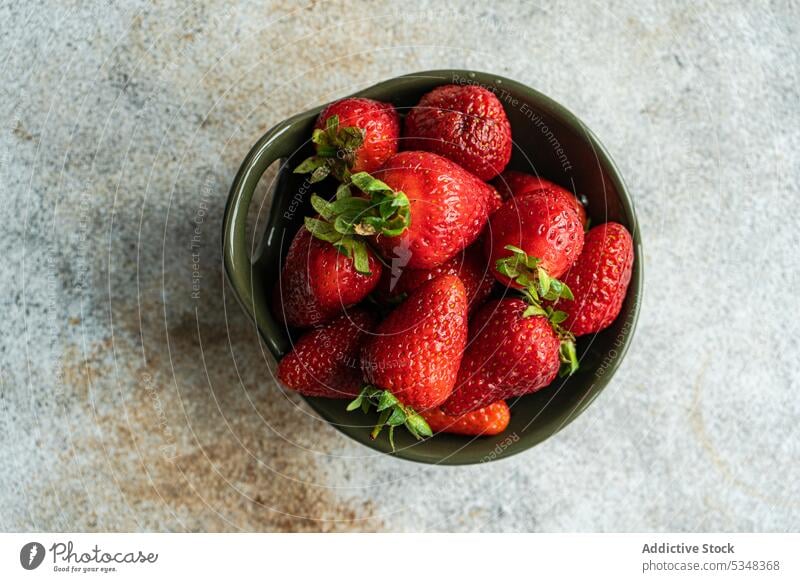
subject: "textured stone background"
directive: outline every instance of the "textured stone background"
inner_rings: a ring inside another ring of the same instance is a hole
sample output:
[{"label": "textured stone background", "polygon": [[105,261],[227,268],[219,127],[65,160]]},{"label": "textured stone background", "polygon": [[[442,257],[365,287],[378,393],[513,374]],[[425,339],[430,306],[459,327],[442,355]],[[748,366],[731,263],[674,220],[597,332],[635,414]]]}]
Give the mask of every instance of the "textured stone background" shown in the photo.
[{"label": "textured stone background", "polygon": [[[800,473],[797,268],[800,162],[798,84],[800,7],[795,3],[572,3],[388,2],[236,3],[214,0],[184,5],[171,2],[6,2],[0,6],[0,185],[2,307],[0,364],[0,530],[501,530],[506,531],[797,530],[800,525]],[[540,447],[506,462],[467,468],[423,467],[372,454],[314,418],[300,400],[283,396],[270,382],[269,363],[221,279],[218,226],[228,187],[243,155],[264,130],[291,114],[400,73],[449,67],[491,71],[533,85],[571,108],[599,135],[617,160],[636,198],[646,253],[644,306],[635,342],[611,386],[578,421]],[[204,219],[200,231],[201,299],[191,301],[192,234],[197,217]]]}]

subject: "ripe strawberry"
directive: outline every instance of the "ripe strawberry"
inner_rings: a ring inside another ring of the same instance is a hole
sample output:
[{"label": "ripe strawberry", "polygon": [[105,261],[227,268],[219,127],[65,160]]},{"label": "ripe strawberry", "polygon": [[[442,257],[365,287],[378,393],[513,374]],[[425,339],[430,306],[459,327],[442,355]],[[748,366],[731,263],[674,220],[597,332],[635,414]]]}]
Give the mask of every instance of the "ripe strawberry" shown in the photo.
[{"label": "ripe strawberry", "polygon": [[489,208],[488,212],[489,216],[490,216],[503,205],[504,200],[501,194],[497,188],[491,184],[487,185],[493,190],[489,198]]},{"label": "ripe strawberry", "polygon": [[305,334],[294,346],[293,350],[280,361],[277,370],[277,377],[286,387],[307,396],[334,398],[352,398],[358,394],[362,384],[359,360],[360,348],[365,335],[373,329],[376,321],[374,316],[365,310],[356,308]]},{"label": "ripe strawberry", "polygon": [[466,435],[489,436],[500,434],[507,428],[510,420],[510,410],[505,401],[501,400],[487,406],[459,416],[449,416],[438,408],[420,413],[434,433],[443,432]]},{"label": "ripe strawberry", "polygon": [[395,273],[390,269],[384,269],[380,284],[378,288],[383,299],[393,302],[401,299],[421,286],[426,282],[445,274],[458,276],[464,285],[470,312],[484,302],[492,292],[495,281],[493,276],[486,266],[482,250],[478,244],[474,244],[440,266],[428,270],[422,269],[396,269],[400,273]]},{"label": "ripe strawberry", "polygon": [[511,199],[492,215],[489,226],[489,235],[484,242],[484,249],[497,278],[504,284],[519,288],[525,285],[511,282],[512,278],[499,267],[497,261],[515,255],[508,247],[512,246],[522,250],[530,257],[537,259],[541,268],[552,278],[558,278],[568,269],[580,253],[583,246],[584,232],[579,218],[571,204],[560,195],[546,194],[516,197]]},{"label": "ripe strawberry", "polygon": [[391,157],[375,175],[393,190],[405,193],[409,202],[410,225],[398,236],[378,234],[375,241],[384,258],[391,263],[392,268],[403,267],[418,269],[431,269],[444,263],[476,240],[487,221],[490,202],[495,195],[491,187],[448,159],[428,152],[405,151]]},{"label": "ripe strawberry", "polygon": [[567,314],[563,326],[577,336],[598,332],[608,327],[617,317],[621,309],[631,277],[634,255],[631,235],[623,225],[612,222],[591,228],[586,236],[584,249],[564,279],[564,283],[568,284],[575,299],[560,298],[555,305]]},{"label": "ripe strawberry", "polygon": [[504,200],[530,194],[550,194],[563,197],[575,210],[584,228],[586,227],[587,221],[586,211],[583,205],[574,194],[552,182],[537,176],[511,170],[506,170],[494,182]]},{"label": "ripe strawberry", "polygon": [[558,336],[547,317],[540,315],[526,315],[530,307],[521,299],[507,298],[487,303],[478,311],[470,325],[470,341],[462,361],[455,388],[451,396],[440,408],[444,413],[453,416],[459,416],[487,406],[493,402],[534,392],[548,385],[558,373],[560,362],[567,359]]},{"label": "ripe strawberry", "polygon": [[361,365],[368,384],[359,396],[347,409],[351,410],[375,404],[381,416],[373,434],[373,439],[385,424],[391,428],[405,424],[415,436],[430,435],[430,430],[416,411],[424,410],[438,406],[449,396],[453,388],[467,337],[467,301],[463,283],[457,276],[444,275],[421,286],[383,321],[361,349]]},{"label": "ripe strawberry", "polygon": [[346,181],[352,173],[373,171],[380,167],[390,156],[397,152],[400,129],[399,117],[394,107],[390,104],[364,98],[347,98],[335,102],[327,106],[318,117],[312,139],[316,149],[316,155],[302,162],[295,171],[299,173],[312,173],[311,182],[316,182],[331,174],[341,181]]},{"label": "ripe strawberry", "polygon": [[506,170],[493,181],[494,184],[500,193],[504,201],[528,191],[551,187],[557,185],[552,182],[541,177],[523,172],[512,170]]},{"label": "ripe strawberry", "polygon": [[[345,243],[341,251],[330,244],[312,236],[308,228],[301,228],[291,243],[278,285],[274,288],[273,307],[274,314],[292,327],[309,327],[330,319],[348,307],[359,303],[377,286],[381,275],[381,264],[370,250],[360,247],[348,257]],[[359,265],[370,274],[361,273],[355,268]],[[313,222],[313,218],[306,221]]]},{"label": "ripe strawberry", "polygon": [[475,85],[445,85],[436,88],[422,97],[418,105],[409,112],[404,124],[404,148],[430,151],[451,159],[483,180],[489,180],[501,172],[510,160],[512,148],[511,126],[501,103],[491,91]]}]

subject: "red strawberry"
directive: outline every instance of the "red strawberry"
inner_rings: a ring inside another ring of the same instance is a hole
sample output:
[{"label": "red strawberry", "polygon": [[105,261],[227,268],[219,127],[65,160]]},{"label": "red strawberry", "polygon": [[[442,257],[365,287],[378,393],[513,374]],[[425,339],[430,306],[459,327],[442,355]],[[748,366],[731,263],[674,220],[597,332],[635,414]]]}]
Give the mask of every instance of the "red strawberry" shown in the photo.
[{"label": "red strawberry", "polygon": [[487,406],[459,416],[449,416],[437,408],[420,413],[434,433],[443,432],[466,435],[489,436],[500,434],[507,428],[510,420],[510,410],[505,401],[501,400]]},{"label": "red strawberry", "polygon": [[356,308],[338,317],[321,327],[308,332],[295,344],[293,350],[280,361],[277,371],[277,377],[286,387],[307,396],[334,398],[352,398],[358,394],[362,386],[359,358],[360,347],[364,336],[374,328],[376,318],[365,310]]},{"label": "red strawberry", "polygon": [[574,194],[554,183],[540,177],[508,169],[495,180],[495,184],[504,200],[530,194],[550,194],[560,196],[574,208],[583,226],[587,225],[587,218],[585,208]]},{"label": "red strawberry", "polygon": [[390,301],[396,300],[404,295],[414,291],[428,281],[445,274],[458,276],[464,285],[470,311],[484,302],[492,292],[495,280],[493,276],[486,266],[482,250],[476,243],[443,264],[430,270],[418,269],[398,269],[399,273],[393,273],[391,269],[384,269],[379,289],[383,297]]},{"label": "red strawberry", "polygon": [[345,182],[353,172],[371,172],[377,169],[392,155],[397,152],[400,129],[399,117],[394,107],[390,104],[364,98],[347,98],[335,102],[327,106],[318,117],[312,139],[316,149],[316,155],[304,161],[295,171],[299,173],[312,172],[311,182],[316,182],[331,174]]},{"label": "red strawberry", "polygon": [[423,285],[385,319],[363,346],[361,353],[361,365],[368,384],[356,400],[348,406],[348,411],[375,404],[381,415],[373,435],[373,439],[384,425],[390,426],[390,441],[394,426],[405,425],[417,438],[430,435],[430,429],[417,412],[438,406],[449,396],[453,388],[467,337],[467,301],[463,283],[457,276],[444,275]]},{"label": "red strawberry", "polygon": [[376,243],[385,259],[391,262],[392,268],[403,267],[419,269],[431,269],[444,263],[476,240],[487,221],[490,201],[495,195],[491,187],[448,159],[431,153],[406,151],[395,154],[375,175],[393,190],[405,194],[409,202],[410,225],[398,236],[377,235]]},{"label": "red strawberry", "polygon": [[462,360],[455,389],[449,399],[440,408],[447,415],[458,416],[485,407],[493,402],[534,392],[548,385],[558,374],[561,358],[560,340],[547,317],[539,315],[525,316],[530,307],[522,299],[508,298],[487,303],[478,311],[470,325],[470,342]]},{"label": "red strawberry", "polygon": [[489,233],[484,242],[484,250],[497,277],[503,284],[524,288],[525,284],[512,283],[512,277],[497,264],[498,260],[513,256],[515,252],[507,248],[509,245],[521,249],[530,257],[537,259],[541,268],[552,278],[561,277],[580,254],[583,244],[584,234],[581,222],[572,205],[560,195],[548,194],[544,195],[531,195],[512,198],[491,216],[489,227]]},{"label": "red strawberry", "polygon": [[632,238],[626,228],[620,224],[612,222],[594,227],[587,233],[583,250],[575,263],[564,278],[564,283],[568,285],[572,292],[574,300],[563,298],[558,300],[556,306],[568,315],[562,326],[577,336],[594,333],[606,328],[615,320],[621,309],[631,277],[634,256]]},{"label": "red strawberry", "polygon": [[557,185],[552,182],[541,177],[523,172],[512,170],[506,170],[493,181],[504,201],[528,191],[551,187]]},{"label": "red strawberry", "polygon": [[[360,302],[376,287],[380,279],[382,266],[374,254],[365,248],[361,248],[350,258],[330,244],[312,236],[307,228],[301,228],[291,243],[281,275],[279,283],[275,288],[273,298],[273,309],[275,314],[289,325],[297,327],[308,327],[330,319],[348,307]],[[356,265],[363,262],[366,267],[361,267],[371,274],[365,274],[356,270]]]},{"label": "red strawberry", "polygon": [[501,172],[510,160],[512,148],[511,126],[502,105],[496,96],[488,90],[474,85],[445,85],[436,88],[422,97],[418,105],[409,112],[404,124],[404,148],[430,151],[451,159],[483,180],[489,180]]},{"label": "red strawberry", "polygon": [[420,411],[440,405],[449,395],[453,387],[467,336],[467,301],[463,283],[457,276],[444,275],[421,286],[382,322],[362,350],[362,364],[367,381],[394,394],[404,404]]},{"label": "red strawberry", "polygon": [[490,216],[503,205],[504,200],[501,194],[496,187],[491,184],[487,184],[492,188],[492,193],[489,198],[489,208],[488,212],[489,216]]}]

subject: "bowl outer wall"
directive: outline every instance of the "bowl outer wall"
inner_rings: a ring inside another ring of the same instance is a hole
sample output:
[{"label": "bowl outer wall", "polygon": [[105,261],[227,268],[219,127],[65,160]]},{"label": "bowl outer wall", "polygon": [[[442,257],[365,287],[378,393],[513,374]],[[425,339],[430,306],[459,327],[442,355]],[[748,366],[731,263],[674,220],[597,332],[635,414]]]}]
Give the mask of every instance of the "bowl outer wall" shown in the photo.
[{"label": "bowl outer wall", "polygon": [[[581,370],[569,379],[555,381],[549,388],[513,401],[510,429],[498,436],[474,438],[443,434],[419,443],[398,430],[395,456],[411,461],[450,465],[470,464],[507,458],[547,439],[580,415],[609,382],[624,356],[633,336],[641,302],[643,279],[641,239],[633,203],[617,168],[600,142],[578,118],[559,104],[535,90],[514,81],[485,73],[455,70],[442,70],[416,73],[388,80],[351,95],[392,102],[401,109],[416,103],[421,95],[439,85],[455,82],[476,83],[494,88],[511,119],[515,140],[514,154],[508,167],[537,173],[589,197],[589,214],[596,225],[613,219],[625,225],[633,235],[635,260],[630,286],[620,315],[612,326],[597,335],[580,339]],[[291,339],[269,311],[270,293],[280,269],[280,261],[305,212],[296,207],[291,219],[284,218],[300,179],[290,171],[310,151],[309,138],[314,121],[324,105],[281,122],[265,134],[250,151],[236,176],[226,208],[223,229],[223,254],[226,275],[245,312],[251,317],[269,350],[278,360],[291,348]],[[251,265],[244,224],[253,190],[264,171],[277,159],[282,162],[263,238]],[[306,397],[311,408],[340,431],[368,447],[385,453],[392,452],[387,439],[370,440],[368,428],[377,417],[345,412],[345,401]],[[572,142],[572,158],[567,169],[550,136],[566,151]],[[528,132],[520,130],[520,121],[532,124]]]}]

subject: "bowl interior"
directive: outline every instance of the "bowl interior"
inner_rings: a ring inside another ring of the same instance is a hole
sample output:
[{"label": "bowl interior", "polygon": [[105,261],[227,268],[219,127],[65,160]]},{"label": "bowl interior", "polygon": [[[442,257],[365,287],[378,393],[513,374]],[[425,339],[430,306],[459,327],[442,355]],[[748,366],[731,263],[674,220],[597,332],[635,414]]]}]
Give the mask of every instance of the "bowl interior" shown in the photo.
[{"label": "bowl interior", "polygon": [[[534,173],[560,184],[584,197],[593,225],[613,220],[622,223],[633,233],[635,245],[635,264],[629,291],[620,316],[611,327],[596,335],[579,338],[577,346],[582,368],[567,380],[558,379],[548,388],[513,401],[511,423],[504,435],[474,438],[442,434],[418,443],[400,430],[396,436],[396,456],[425,463],[464,464],[491,461],[520,452],[548,438],[578,416],[609,382],[631,339],[638,313],[642,276],[640,239],[633,207],[620,176],[600,143],[574,115],[550,99],[534,90],[513,81],[492,75],[462,71],[434,71],[400,77],[361,91],[355,95],[392,102],[402,113],[417,103],[421,96],[436,86],[449,83],[478,83],[494,90],[503,104],[512,125],[514,151],[509,168]],[[268,307],[272,289],[278,279],[282,260],[295,233],[311,210],[308,201],[311,191],[324,195],[332,193],[329,184],[317,184],[310,190],[303,176],[293,174],[290,170],[311,153],[309,138],[320,107],[286,121],[278,127],[280,136],[272,147],[279,147],[283,163],[277,179],[264,237],[259,246],[252,272],[253,304],[248,309],[268,347],[278,359],[290,350],[292,339],[286,329],[272,317]],[[309,398],[308,402],[320,415],[343,432],[363,444],[383,452],[391,452],[386,438],[370,441],[368,428],[376,422],[376,416],[345,412],[347,401]],[[228,271],[234,289],[245,284],[239,274]]]}]

